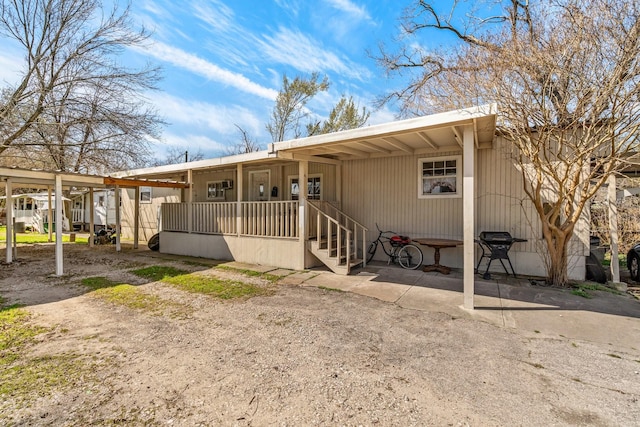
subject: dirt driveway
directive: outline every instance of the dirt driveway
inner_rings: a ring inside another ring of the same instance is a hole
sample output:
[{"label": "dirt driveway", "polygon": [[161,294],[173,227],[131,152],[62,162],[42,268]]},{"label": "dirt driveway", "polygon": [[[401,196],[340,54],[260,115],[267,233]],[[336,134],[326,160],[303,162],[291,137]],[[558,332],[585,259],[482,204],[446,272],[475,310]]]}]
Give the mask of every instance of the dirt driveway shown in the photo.
[{"label": "dirt driveway", "polygon": [[[618,347],[563,338],[551,339],[440,313],[410,310],[363,296],[321,288],[282,285],[270,278],[174,259],[154,257],[147,251],[114,251],[112,247],[65,246],[65,277],[54,277],[53,246],[42,245],[20,249],[18,262],[0,266],[0,294],[6,306],[20,301],[31,315],[30,324],[45,327],[26,348],[18,361],[0,364],[2,378],[19,370],[63,372],[52,387],[39,379],[24,380],[28,390],[19,389],[0,397],[0,425],[171,425],[186,426],[341,425],[422,426],[561,425],[640,426],[640,342]],[[198,293],[186,292],[164,282],[150,282],[130,273],[137,268],[160,265],[250,282],[269,290],[269,294],[226,301]],[[154,298],[159,308],[131,307],[103,298],[79,282],[94,275],[133,285],[136,290]]]}]

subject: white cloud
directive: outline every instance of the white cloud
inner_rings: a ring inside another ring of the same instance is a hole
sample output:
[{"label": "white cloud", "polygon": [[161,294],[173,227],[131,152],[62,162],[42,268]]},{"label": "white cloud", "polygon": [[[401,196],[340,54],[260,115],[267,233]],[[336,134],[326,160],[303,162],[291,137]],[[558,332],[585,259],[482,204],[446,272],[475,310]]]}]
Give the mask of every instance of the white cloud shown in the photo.
[{"label": "white cloud", "polygon": [[286,28],[280,27],[276,34],[272,36],[264,36],[264,40],[257,40],[260,49],[264,55],[277,62],[289,65],[303,72],[330,71],[353,78],[364,80],[370,76],[370,71],[363,67],[346,59],[342,59],[332,52],[325,50],[321,44],[312,40],[303,33]]},{"label": "white cloud", "polygon": [[198,18],[208,25],[207,29],[219,31],[225,31],[233,26],[233,21],[234,13],[232,9],[218,1],[214,0],[213,3],[213,7],[202,2],[198,2],[192,5],[195,12],[194,17]]},{"label": "white cloud", "polygon": [[4,86],[5,83],[11,85],[17,84],[19,82],[24,64],[21,53],[16,49],[11,49],[8,45],[13,43],[5,39],[3,42],[3,51],[0,55],[0,86]]},{"label": "white cloud", "polygon": [[391,111],[385,104],[385,106],[377,110],[372,111],[371,115],[368,121],[370,125],[374,125],[392,122],[397,120],[397,112]]},{"label": "white cloud", "polygon": [[260,131],[263,125],[261,121],[248,109],[233,105],[216,105],[205,102],[182,99],[165,93],[154,93],[148,96],[149,100],[157,109],[159,114],[164,117],[173,126],[179,127],[184,125],[227,135],[238,133],[235,123],[247,130],[256,133]]},{"label": "white cloud", "polygon": [[249,93],[270,100],[275,100],[277,95],[277,91],[273,89],[264,87],[252,81],[243,75],[224,69],[193,54],[184,51],[180,49],[160,42],[157,42],[151,46],[140,49],[143,53],[151,56],[212,80],[235,88],[244,92]]},{"label": "white cloud", "polygon": [[371,20],[371,17],[364,6],[359,6],[349,0],[325,0],[327,4],[339,10],[349,14],[359,19],[366,20]]}]

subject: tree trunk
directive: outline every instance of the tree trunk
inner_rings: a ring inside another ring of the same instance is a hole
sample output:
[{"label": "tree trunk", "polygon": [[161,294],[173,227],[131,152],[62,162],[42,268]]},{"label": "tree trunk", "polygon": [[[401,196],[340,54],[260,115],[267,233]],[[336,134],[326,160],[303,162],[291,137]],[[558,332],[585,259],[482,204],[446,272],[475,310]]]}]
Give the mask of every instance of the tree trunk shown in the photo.
[{"label": "tree trunk", "polygon": [[565,230],[558,228],[552,229],[547,226],[543,226],[543,234],[548,248],[547,273],[547,283],[554,286],[565,287],[569,285],[568,272],[568,262],[567,258],[568,252],[568,245],[573,229]]}]

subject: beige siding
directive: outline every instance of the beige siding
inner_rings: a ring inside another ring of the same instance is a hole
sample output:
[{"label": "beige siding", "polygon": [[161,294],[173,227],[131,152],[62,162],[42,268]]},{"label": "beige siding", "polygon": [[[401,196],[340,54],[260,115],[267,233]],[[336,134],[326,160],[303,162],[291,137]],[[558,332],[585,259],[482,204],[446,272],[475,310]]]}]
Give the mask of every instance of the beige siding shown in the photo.
[{"label": "beige siding", "polygon": [[[154,234],[158,232],[158,221],[157,223],[159,209],[162,203],[175,203],[180,202],[180,197],[181,190],[177,189],[163,188],[152,188],[152,203],[140,203],[139,221],[139,237],[140,241],[148,241]],[[121,192],[122,202],[121,201],[122,209],[121,213],[122,217],[122,236],[129,239],[133,238],[134,228],[135,190],[127,188]]]},{"label": "beige siding", "polygon": [[[376,221],[381,228],[415,237],[426,237],[462,239],[463,227],[462,198],[418,199],[419,172],[417,160],[428,156],[404,156],[343,162],[343,196],[342,205],[347,213],[369,228],[368,241],[377,237]],[[541,239],[541,227],[536,213],[524,192],[521,175],[509,155],[508,145],[502,138],[498,138],[494,148],[476,151],[475,201],[476,205],[476,235],[483,231],[508,231],[515,237],[526,238],[529,242],[515,244],[509,253],[517,273],[539,275],[544,271],[544,263],[540,253],[545,253],[544,243]],[[570,252],[574,256],[570,263],[570,275],[574,278],[584,277],[584,257],[588,252],[588,228],[585,220],[576,227],[576,237],[571,241]],[[456,267],[462,267],[462,248],[442,250],[443,263]],[[427,263],[432,259],[433,250],[422,247]],[[460,152],[438,154],[442,156],[460,155]],[[503,268],[496,262],[498,271]]]},{"label": "beige siding", "polygon": [[[289,178],[298,175],[298,163],[290,162],[265,166],[244,166],[243,171],[243,200],[248,201],[251,194],[249,190],[250,182],[250,172],[263,171],[270,171],[270,182],[269,195],[273,187],[278,187],[278,196],[268,198],[272,201],[291,200],[289,184]],[[228,169],[223,171],[213,171],[197,172],[193,174],[194,186],[194,201],[199,202],[212,201],[207,199],[207,182],[213,181],[234,180],[233,189],[225,191],[224,200],[214,200],[220,202],[237,201],[237,178],[235,169]],[[335,165],[310,163],[309,168],[309,175],[321,175],[322,195],[324,200],[335,201],[336,197]]]},{"label": "beige siding", "polygon": [[[384,229],[391,229],[402,234],[409,234],[415,237],[433,237],[457,239],[462,238],[462,198],[440,199],[418,199],[418,156],[396,157],[349,161],[343,164],[343,207],[346,212],[369,228],[372,240],[377,236],[375,223]],[[443,153],[444,156],[460,153]]]}]

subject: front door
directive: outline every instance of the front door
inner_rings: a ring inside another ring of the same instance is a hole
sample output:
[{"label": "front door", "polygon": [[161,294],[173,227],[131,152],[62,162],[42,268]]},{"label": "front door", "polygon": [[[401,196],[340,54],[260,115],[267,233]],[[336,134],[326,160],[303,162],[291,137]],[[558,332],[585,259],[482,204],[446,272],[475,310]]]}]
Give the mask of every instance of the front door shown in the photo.
[{"label": "front door", "polygon": [[268,201],[270,197],[270,171],[250,171],[250,201]]}]

